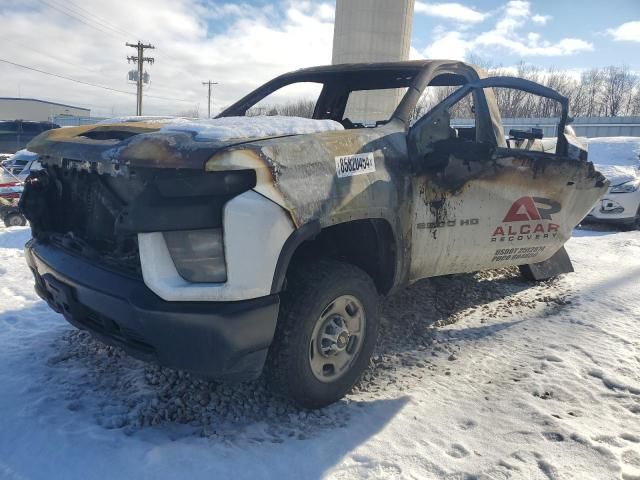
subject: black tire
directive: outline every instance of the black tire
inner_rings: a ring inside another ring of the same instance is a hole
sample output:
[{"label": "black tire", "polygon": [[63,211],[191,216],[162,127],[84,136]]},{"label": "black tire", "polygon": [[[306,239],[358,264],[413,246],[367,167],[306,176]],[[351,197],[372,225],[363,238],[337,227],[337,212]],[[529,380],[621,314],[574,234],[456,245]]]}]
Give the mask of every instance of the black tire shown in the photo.
[{"label": "black tire", "polygon": [[[293,399],[297,404],[305,408],[321,408],[338,400],[350,391],[367,366],[377,340],[379,325],[379,297],[372,279],[362,270],[352,265],[332,260],[325,260],[292,269],[287,278],[288,289],[281,295],[280,313],[274,339],[270,350],[266,372],[269,380],[276,389]],[[311,368],[310,349],[314,346],[312,336],[317,323],[334,301],[341,296],[350,296],[358,300],[364,309],[365,326],[359,349],[341,375],[333,381],[320,381]]]},{"label": "black tire", "polygon": [[19,213],[9,213],[4,219],[4,223],[6,227],[21,226],[25,226],[27,222],[25,217]]}]

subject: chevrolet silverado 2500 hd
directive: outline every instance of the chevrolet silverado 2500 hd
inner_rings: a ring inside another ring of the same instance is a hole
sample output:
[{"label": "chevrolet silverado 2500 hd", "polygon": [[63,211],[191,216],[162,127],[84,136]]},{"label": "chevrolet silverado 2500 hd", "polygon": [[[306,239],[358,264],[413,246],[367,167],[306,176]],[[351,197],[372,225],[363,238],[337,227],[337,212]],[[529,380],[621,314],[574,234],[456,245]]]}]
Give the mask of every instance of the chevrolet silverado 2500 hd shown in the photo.
[{"label": "chevrolet silverado 2500 hd", "polygon": [[[38,153],[43,169],[29,176],[20,205],[33,230],[25,253],[40,296],[74,325],[138,357],[214,379],[243,380],[256,378],[264,369],[275,384],[304,407],[321,407],[347,394],[367,365],[379,331],[378,299],[397,288],[426,277],[518,265],[526,276],[539,280],[573,270],[563,246],[575,226],[607,188],[607,182],[587,160],[587,152],[569,128],[568,99],[545,87],[522,79],[507,77],[485,78],[477,68],[461,62],[434,60],[316,67],[282,75],[253,91],[209,122],[147,120],[50,130],[33,140],[28,149]],[[493,90],[500,88],[514,89],[558,104],[558,136],[551,146],[535,131],[514,131],[505,139]],[[311,120],[251,116],[253,106],[285,87],[301,83],[320,87]],[[354,108],[375,98],[375,91],[395,92],[399,103],[391,112],[373,108],[373,116]],[[422,94],[445,86],[452,93],[416,120],[414,112]],[[474,124],[460,129],[451,124],[451,112],[462,102],[469,102]]]}]

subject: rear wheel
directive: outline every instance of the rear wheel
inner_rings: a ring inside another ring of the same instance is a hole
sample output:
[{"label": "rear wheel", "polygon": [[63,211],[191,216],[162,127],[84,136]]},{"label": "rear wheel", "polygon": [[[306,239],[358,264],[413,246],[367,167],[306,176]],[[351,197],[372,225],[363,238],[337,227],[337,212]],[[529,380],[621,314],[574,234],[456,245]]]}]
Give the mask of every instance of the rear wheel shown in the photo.
[{"label": "rear wheel", "polygon": [[281,310],[274,340],[270,352],[267,374],[278,389],[289,396],[300,405],[307,408],[319,408],[335,402],[349,392],[366,368],[377,339],[379,321],[378,314],[378,295],[372,279],[357,267],[340,262],[326,260],[293,270],[287,278],[289,287],[282,295]]},{"label": "rear wheel", "polygon": [[6,227],[22,226],[26,225],[26,220],[24,216],[23,216],[19,213],[10,213],[4,218],[4,222]]}]

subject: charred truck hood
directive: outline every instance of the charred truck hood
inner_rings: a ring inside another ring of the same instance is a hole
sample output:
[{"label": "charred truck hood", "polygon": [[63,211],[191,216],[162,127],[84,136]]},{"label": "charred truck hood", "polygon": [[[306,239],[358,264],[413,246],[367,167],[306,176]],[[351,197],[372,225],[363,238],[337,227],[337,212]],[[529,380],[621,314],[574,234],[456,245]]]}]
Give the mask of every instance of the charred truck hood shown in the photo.
[{"label": "charred truck hood", "polygon": [[56,165],[115,176],[123,175],[128,176],[131,172],[141,168],[204,170],[207,162],[214,154],[226,148],[260,140],[277,137],[241,138],[218,140],[195,140],[195,133],[180,131],[160,131],[162,124],[141,122],[124,123],[63,128],[47,131],[35,138],[28,146],[29,150],[38,153],[42,162],[46,165]]}]

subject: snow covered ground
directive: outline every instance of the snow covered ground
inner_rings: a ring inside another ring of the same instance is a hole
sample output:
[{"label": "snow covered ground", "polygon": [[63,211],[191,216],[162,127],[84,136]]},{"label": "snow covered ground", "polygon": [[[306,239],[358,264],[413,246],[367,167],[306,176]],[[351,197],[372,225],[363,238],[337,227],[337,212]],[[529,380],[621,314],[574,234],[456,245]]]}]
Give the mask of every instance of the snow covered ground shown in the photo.
[{"label": "snow covered ground", "polygon": [[567,246],[577,272],[540,285],[523,282],[512,269],[421,281],[386,301],[381,342],[371,368],[356,391],[345,400],[319,412],[301,411],[269,392],[261,382],[229,386],[201,382],[181,373],[146,365],[91,340],[86,334],[76,332],[35,297],[22,249],[29,230],[18,228],[0,231],[0,479],[177,478],[283,478],[570,479],[640,479],[640,232],[598,232],[579,229]]},{"label": "snow covered ground", "polygon": [[632,180],[640,178],[640,137],[598,137],[588,139],[589,160],[593,162],[597,170],[602,173],[605,177],[611,181],[611,185],[617,185]]}]

